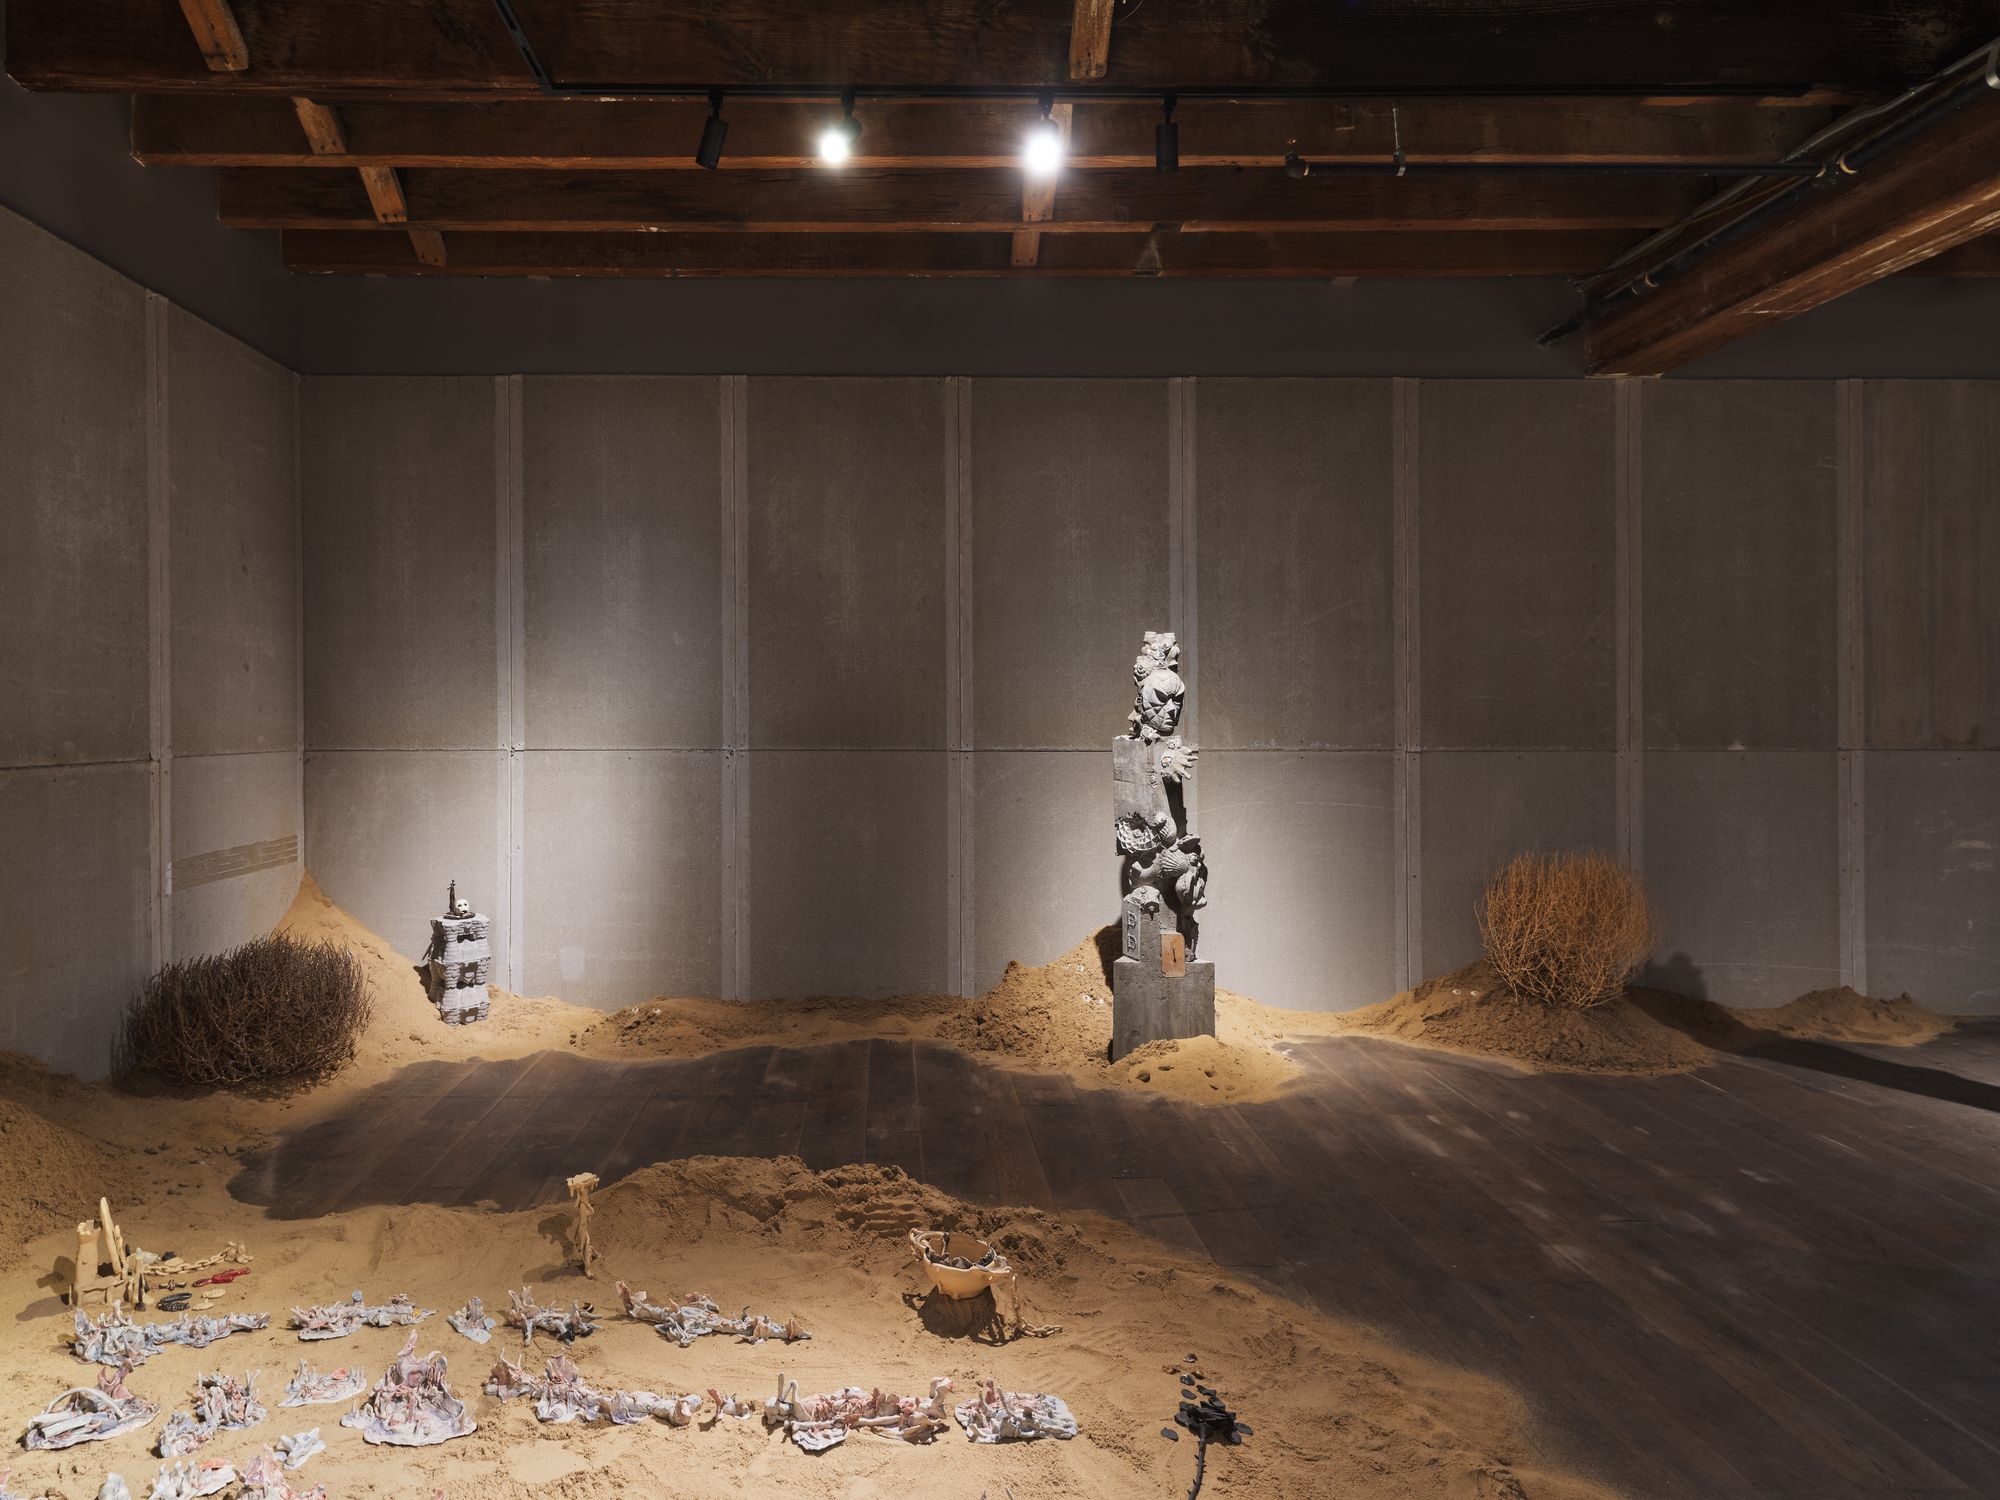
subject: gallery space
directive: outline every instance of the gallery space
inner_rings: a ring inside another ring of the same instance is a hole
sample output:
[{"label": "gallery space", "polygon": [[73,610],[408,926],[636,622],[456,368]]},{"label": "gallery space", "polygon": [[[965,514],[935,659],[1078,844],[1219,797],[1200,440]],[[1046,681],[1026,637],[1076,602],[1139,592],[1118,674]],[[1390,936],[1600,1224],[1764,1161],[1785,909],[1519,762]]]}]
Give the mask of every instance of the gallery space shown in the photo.
[{"label": "gallery space", "polygon": [[787,4],[6,0],[0,104],[0,1294],[0,1500],[559,1496],[1631,1500],[1984,1495],[2000,1460],[2000,441],[2000,10],[1983,0],[1665,7],[1157,0]]}]

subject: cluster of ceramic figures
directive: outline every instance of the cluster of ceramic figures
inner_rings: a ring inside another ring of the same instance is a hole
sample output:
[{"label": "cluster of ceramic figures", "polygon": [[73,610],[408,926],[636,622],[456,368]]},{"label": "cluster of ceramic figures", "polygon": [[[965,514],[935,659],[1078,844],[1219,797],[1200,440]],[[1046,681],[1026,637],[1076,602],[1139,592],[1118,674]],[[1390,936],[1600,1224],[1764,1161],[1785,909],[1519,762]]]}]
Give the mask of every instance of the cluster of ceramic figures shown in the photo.
[{"label": "cluster of ceramic figures", "polygon": [[[931,1441],[957,1422],[973,1442],[996,1442],[1073,1437],[1078,1424],[1058,1396],[1002,1391],[989,1379],[967,1400],[948,1407],[949,1378],[932,1379],[927,1396],[906,1396],[856,1386],[802,1397],[796,1381],[779,1376],[777,1394],[759,1403],[709,1389],[706,1397],[592,1388],[568,1357],[548,1359],[540,1377],[504,1358],[494,1365],[483,1389],[502,1400],[529,1397],[541,1421],[631,1424],[656,1418],[676,1427],[691,1426],[710,1402],[715,1418],[761,1419],[807,1451],[824,1451],[858,1430],[915,1443]],[[251,1313],[138,1325],[115,1306],[97,1321],[77,1312],[72,1350],[79,1361],[107,1365],[95,1385],[67,1390],[32,1419],[21,1441],[30,1449],[56,1449],[117,1436],[153,1422],[161,1408],[125,1387],[133,1368],[171,1343],[202,1348],[233,1333],[269,1327],[268,1317]],[[324,1486],[296,1492],[283,1477],[325,1446],[316,1427],[281,1439],[240,1471],[225,1460],[198,1456],[217,1434],[252,1426],[269,1415],[254,1393],[254,1372],[239,1380],[218,1373],[200,1376],[192,1408],[169,1416],[155,1448],[165,1463],[146,1500],[192,1500],[241,1481],[245,1500],[324,1500]],[[373,1445],[424,1446],[471,1434],[477,1425],[447,1384],[443,1354],[417,1355],[414,1331],[365,1400],[339,1419]],[[725,1333],[751,1344],[811,1338],[794,1317],[779,1321],[748,1309],[732,1318],[698,1292],[657,1302],[619,1282],[625,1314],[685,1349],[698,1338]],[[348,1302],[292,1310],[292,1325],[304,1341],[342,1338],[364,1327],[413,1326],[432,1315],[403,1294],[370,1306],[358,1291]],[[586,1304],[544,1308],[526,1287],[510,1294],[504,1322],[521,1330],[524,1349],[541,1330],[566,1344],[596,1331],[595,1312]],[[348,1366],[320,1372],[303,1359],[279,1406],[346,1403],[368,1388],[365,1374]],[[475,1297],[446,1320],[472,1342],[488,1343],[495,1324]],[[124,1480],[112,1474],[99,1500],[132,1500]],[[0,1474],[0,1500],[13,1498]]]}]

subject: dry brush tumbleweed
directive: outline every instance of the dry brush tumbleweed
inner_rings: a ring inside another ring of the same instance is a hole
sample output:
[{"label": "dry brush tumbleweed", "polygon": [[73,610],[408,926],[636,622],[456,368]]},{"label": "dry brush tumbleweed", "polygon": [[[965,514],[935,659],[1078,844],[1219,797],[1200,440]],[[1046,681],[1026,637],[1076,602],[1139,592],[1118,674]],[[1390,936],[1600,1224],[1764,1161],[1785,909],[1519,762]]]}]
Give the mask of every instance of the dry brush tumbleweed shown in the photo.
[{"label": "dry brush tumbleweed", "polygon": [[1647,962],[1659,941],[1658,924],[1639,876],[1605,853],[1570,853],[1517,855],[1488,883],[1476,910],[1486,956],[1499,978],[1517,994],[1554,1004],[1587,1009],[1614,999]]},{"label": "dry brush tumbleweed", "polygon": [[360,961],[346,948],[274,934],[223,953],[172,962],[151,978],[126,1015],[119,1058],[124,1069],[152,1071],[178,1083],[209,1087],[317,1079],[336,1071],[352,1057],[372,1004]]}]

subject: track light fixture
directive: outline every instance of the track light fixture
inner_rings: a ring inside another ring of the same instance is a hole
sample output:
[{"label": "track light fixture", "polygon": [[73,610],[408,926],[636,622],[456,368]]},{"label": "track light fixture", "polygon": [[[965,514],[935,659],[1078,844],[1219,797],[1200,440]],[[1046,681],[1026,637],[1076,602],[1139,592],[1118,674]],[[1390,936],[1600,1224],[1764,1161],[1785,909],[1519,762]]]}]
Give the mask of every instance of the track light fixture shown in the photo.
[{"label": "track light fixture", "polygon": [[826,165],[837,166],[846,162],[852,155],[862,129],[853,116],[854,96],[852,89],[843,92],[841,101],[842,113],[840,119],[828,125],[821,133],[818,143],[819,156]]},{"label": "track light fixture", "polygon": [[1175,94],[1169,93],[1163,96],[1163,119],[1156,127],[1156,171],[1162,173],[1173,173],[1179,170],[1178,126],[1173,120],[1176,98]]},{"label": "track light fixture", "polygon": [[1053,93],[1043,93],[1041,97],[1041,118],[1030,130],[1023,143],[1022,164],[1029,177],[1052,177],[1060,168],[1064,154],[1064,143],[1060,128],[1052,117],[1054,98]]},{"label": "track light fixture", "polygon": [[728,126],[721,117],[724,95],[720,89],[709,93],[709,116],[705,122],[695,156],[698,167],[710,170],[717,169],[722,157]]}]

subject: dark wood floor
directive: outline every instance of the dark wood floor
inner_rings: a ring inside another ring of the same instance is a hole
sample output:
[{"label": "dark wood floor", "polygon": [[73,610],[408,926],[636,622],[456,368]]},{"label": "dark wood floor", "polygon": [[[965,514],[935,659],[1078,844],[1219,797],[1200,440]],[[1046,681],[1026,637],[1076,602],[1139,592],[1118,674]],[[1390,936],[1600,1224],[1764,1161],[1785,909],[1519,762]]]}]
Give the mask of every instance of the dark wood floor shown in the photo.
[{"label": "dark wood floor", "polygon": [[651,1161],[696,1153],[799,1154],[812,1166],[888,1161],[966,1198],[1103,1212],[1386,1332],[1413,1350],[1500,1376],[1529,1393],[1569,1462],[1640,1497],[2000,1496],[2000,1024],[1984,1023],[1912,1053],[1782,1042],[1691,1076],[1648,1080],[1526,1076],[1481,1062],[1352,1039],[1301,1044],[1311,1081],[1277,1103],[1201,1109],[982,1067],[948,1047],[877,1040],[806,1049],[752,1048],[685,1062],[606,1063],[556,1053],[492,1064],[412,1066],[340,1118],[300,1131],[246,1164],[235,1193],[294,1217],[383,1202],[531,1204],[562,1199],[562,1176],[589,1168],[608,1181]]}]

